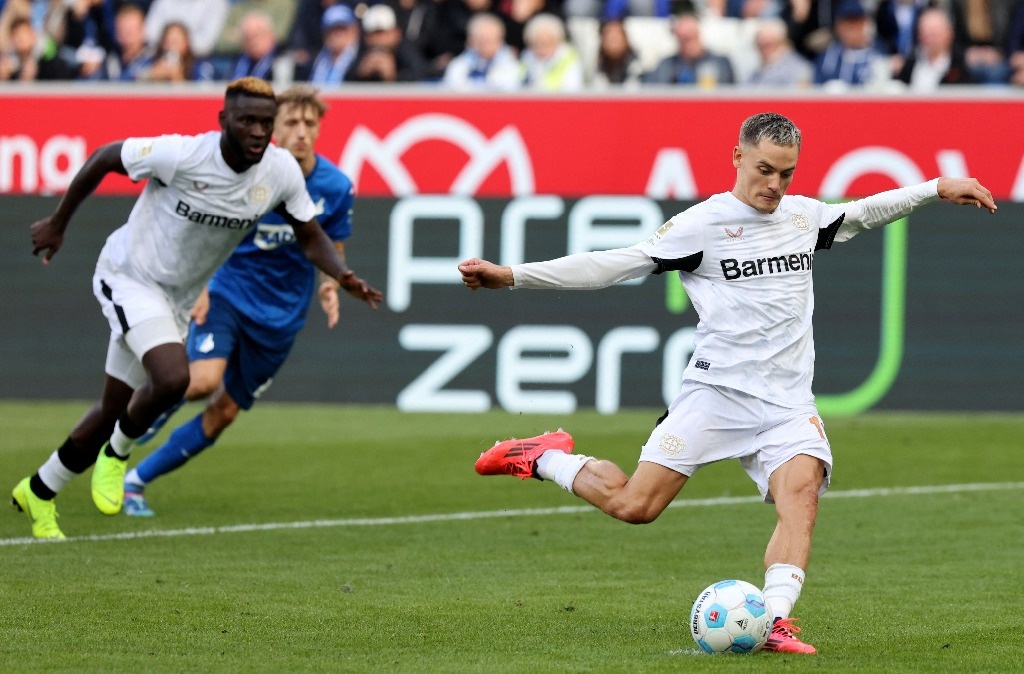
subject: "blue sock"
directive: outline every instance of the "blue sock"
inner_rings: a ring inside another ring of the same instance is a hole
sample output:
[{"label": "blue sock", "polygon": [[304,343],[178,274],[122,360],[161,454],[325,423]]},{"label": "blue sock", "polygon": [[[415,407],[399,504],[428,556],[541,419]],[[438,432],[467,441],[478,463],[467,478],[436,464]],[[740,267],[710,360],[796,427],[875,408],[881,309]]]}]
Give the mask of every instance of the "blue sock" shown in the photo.
[{"label": "blue sock", "polygon": [[215,439],[208,438],[203,432],[202,423],[203,414],[201,413],[173,431],[166,442],[155,451],[146,457],[135,469],[140,479],[147,484],[158,477],[176,469],[214,443]]}]

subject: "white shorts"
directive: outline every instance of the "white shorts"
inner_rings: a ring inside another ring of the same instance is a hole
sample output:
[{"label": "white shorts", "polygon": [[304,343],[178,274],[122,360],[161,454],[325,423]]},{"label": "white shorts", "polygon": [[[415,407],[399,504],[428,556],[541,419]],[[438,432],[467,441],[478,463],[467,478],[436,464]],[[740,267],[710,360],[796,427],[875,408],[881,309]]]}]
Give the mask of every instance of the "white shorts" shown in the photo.
[{"label": "white shorts", "polygon": [[827,490],[832,472],[832,457],[823,422],[813,404],[793,408],[780,406],[732,389],[687,380],[680,395],[673,401],[666,416],[654,430],[642,449],[640,460],[664,466],[689,477],[701,467],[722,460],[737,459],[757,486],[766,503],[773,503],[769,492],[769,478],[776,469],[794,457],[802,454],[821,459],[825,468],[820,494]]},{"label": "white shorts", "polygon": [[183,345],[188,333],[189,308],[175,303],[158,289],[117,273],[98,267],[93,279],[93,290],[111,329],[105,368],[106,373],[136,389],[146,382],[147,376],[141,362],[143,356],[151,349],[161,344],[176,343]]}]

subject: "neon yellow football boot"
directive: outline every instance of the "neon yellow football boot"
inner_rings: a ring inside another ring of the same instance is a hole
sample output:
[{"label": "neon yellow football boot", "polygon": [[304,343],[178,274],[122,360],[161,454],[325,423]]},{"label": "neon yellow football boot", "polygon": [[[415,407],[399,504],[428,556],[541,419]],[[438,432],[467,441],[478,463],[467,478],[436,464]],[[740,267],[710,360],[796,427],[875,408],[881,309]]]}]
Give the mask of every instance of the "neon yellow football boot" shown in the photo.
[{"label": "neon yellow football boot", "polygon": [[106,515],[116,515],[121,511],[123,503],[124,487],[124,479],[127,467],[127,459],[122,459],[116,456],[108,456],[106,451],[109,446],[108,441],[100,451],[92,471],[91,492],[93,501],[100,512]]},{"label": "neon yellow football boot", "polygon": [[27,514],[32,523],[32,532],[34,537],[42,539],[65,539],[65,536],[56,523],[57,513],[53,500],[44,500],[35,495],[30,489],[30,478],[26,477],[16,485],[12,492],[12,503],[18,510]]}]

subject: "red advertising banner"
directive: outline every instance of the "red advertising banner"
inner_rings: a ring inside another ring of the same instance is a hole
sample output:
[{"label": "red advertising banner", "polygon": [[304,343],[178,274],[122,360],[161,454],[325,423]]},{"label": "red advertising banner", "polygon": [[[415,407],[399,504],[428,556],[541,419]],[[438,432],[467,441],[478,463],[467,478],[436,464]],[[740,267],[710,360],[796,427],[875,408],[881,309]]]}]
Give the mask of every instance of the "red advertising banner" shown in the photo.
[{"label": "red advertising banner", "polygon": [[[802,129],[804,140],[800,166],[790,192],[829,198],[856,196],[941,175],[973,175],[989,186],[1000,200],[1024,201],[1024,137],[1018,128],[1024,116],[1024,98],[975,92],[962,98],[900,98],[695,96],[647,95],[568,98],[375,93],[343,92],[326,96],[331,106],[317,148],[353,177],[360,196],[402,196],[414,194],[456,194],[495,197],[551,194],[569,197],[589,195],[644,195],[658,199],[693,199],[731,189],[735,174],[730,160],[739,125],[748,115],[769,109],[787,115]],[[92,92],[21,94],[9,91],[0,94],[0,193],[44,194],[61,192],[92,150],[108,142],[126,137],[171,133],[194,134],[218,128],[219,92],[128,95]],[[108,178],[98,192],[123,195],[139,189],[126,179]]]}]

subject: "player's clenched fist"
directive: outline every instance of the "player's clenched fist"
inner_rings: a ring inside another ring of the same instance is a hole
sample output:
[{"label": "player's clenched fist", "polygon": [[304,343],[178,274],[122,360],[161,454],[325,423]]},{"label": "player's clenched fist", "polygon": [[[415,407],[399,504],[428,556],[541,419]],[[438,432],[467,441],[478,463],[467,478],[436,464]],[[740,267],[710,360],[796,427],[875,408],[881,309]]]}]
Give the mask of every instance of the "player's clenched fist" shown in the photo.
[{"label": "player's clenched fist", "polygon": [[483,288],[495,289],[509,287],[514,284],[514,278],[510,267],[497,265],[488,261],[477,258],[472,258],[461,263],[458,268],[461,273],[464,285],[472,290]]}]

